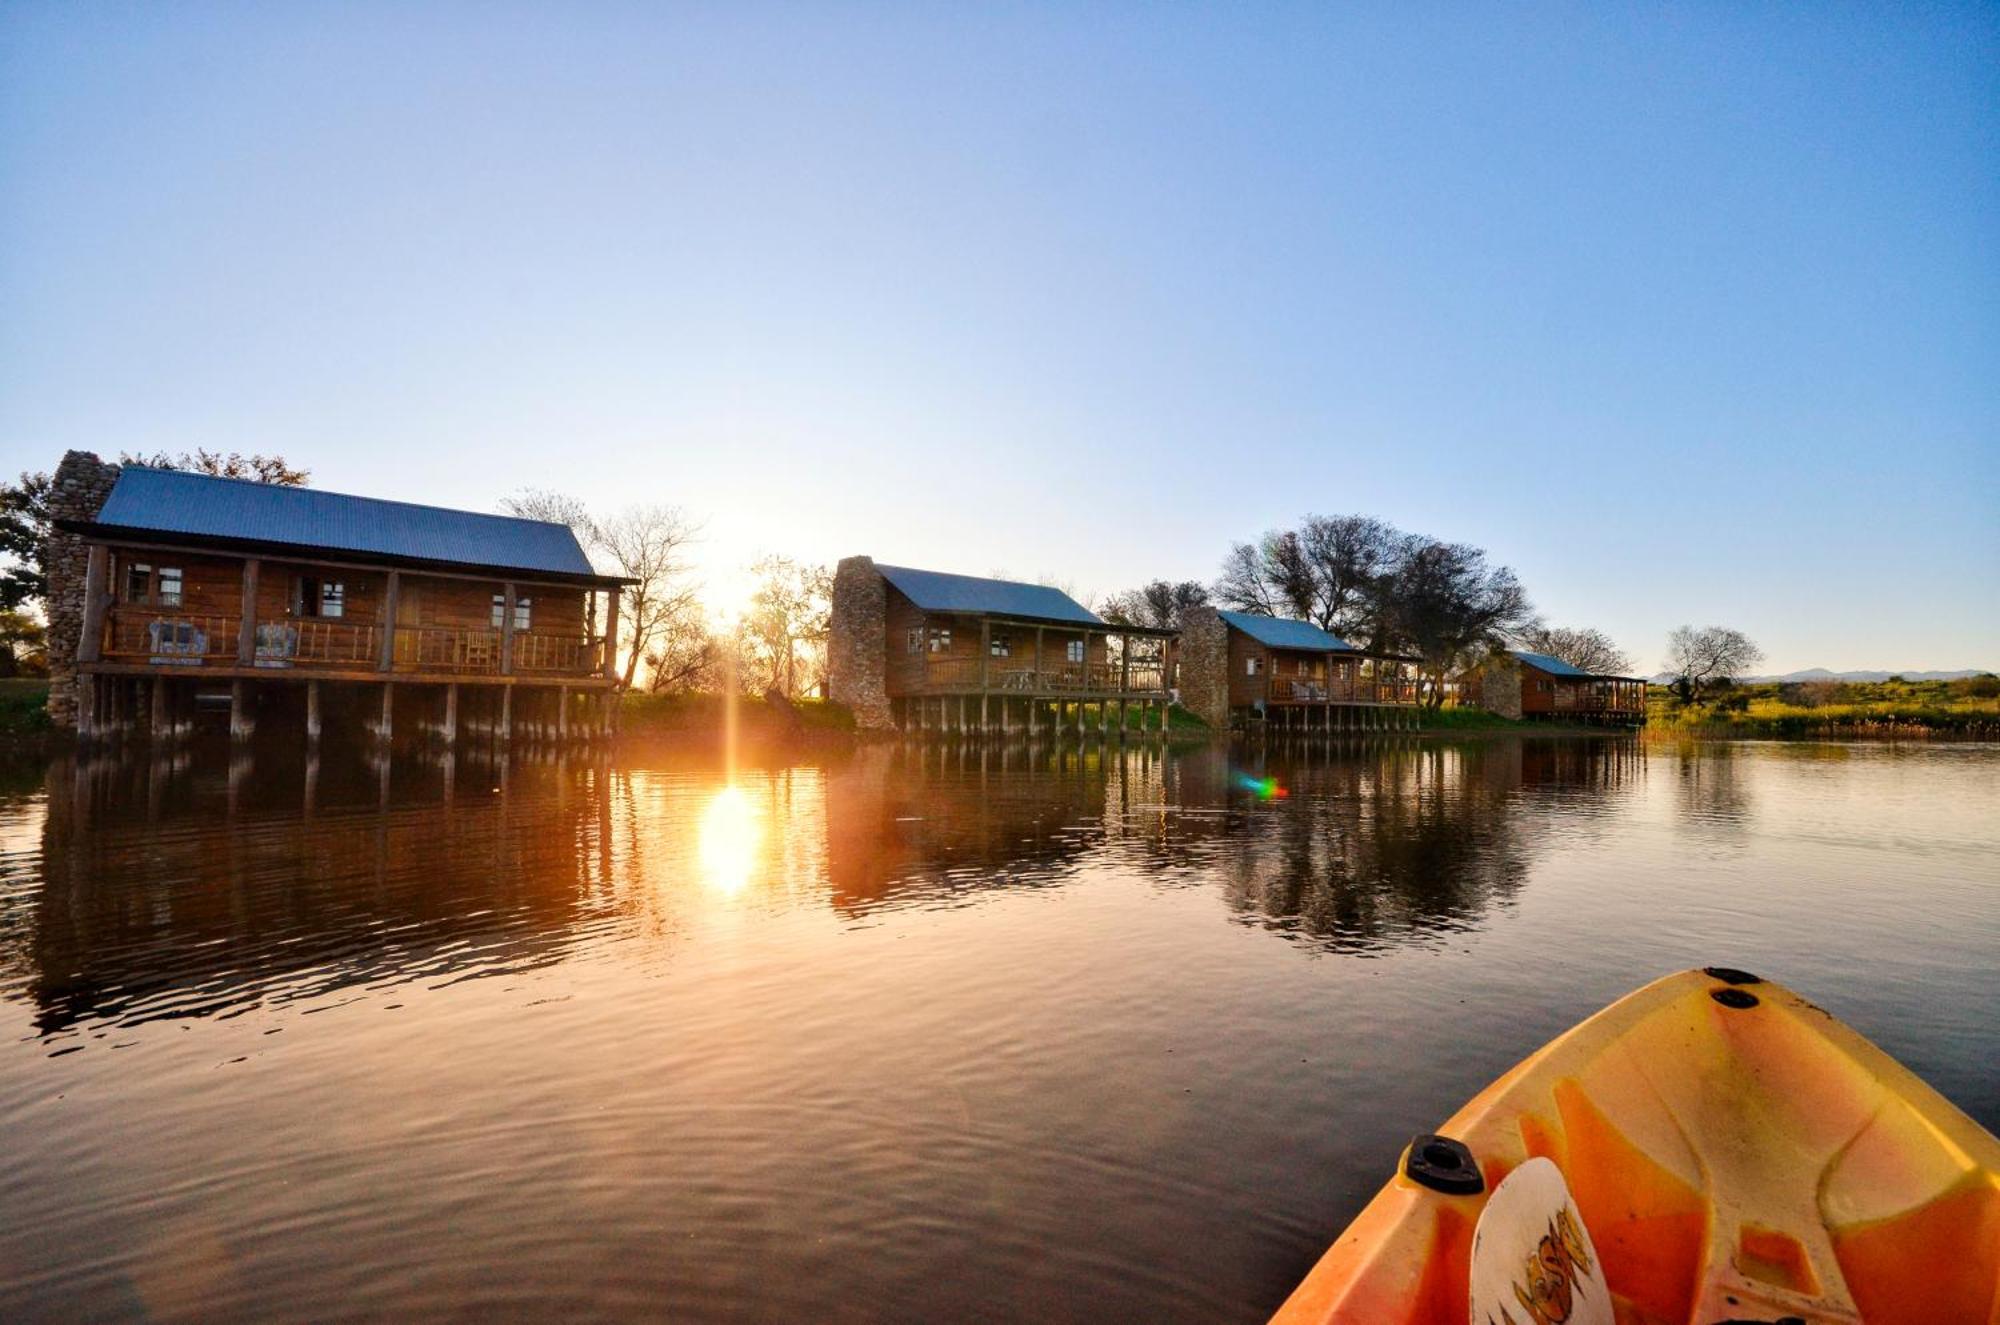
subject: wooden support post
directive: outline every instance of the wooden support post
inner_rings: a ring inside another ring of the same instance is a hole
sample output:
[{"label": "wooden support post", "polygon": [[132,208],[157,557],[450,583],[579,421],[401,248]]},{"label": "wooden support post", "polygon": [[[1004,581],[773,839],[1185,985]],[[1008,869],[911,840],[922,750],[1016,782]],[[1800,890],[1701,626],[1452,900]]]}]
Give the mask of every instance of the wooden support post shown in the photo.
[{"label": "wooden support post", "polygon": [[109,549],[101,544],[92,544],[88,550],[86,569],[82,625],[76,655],[78,663],[101,661],[105,616],[109,601]]},{"label": "wooden support post", "polygon": [[255,661],[257,601],[261,562],[256,557],[244,561],[242,572],[239,629],[237,645],[237,662],[243,666],[252,666]]},{"label": "wooden support post", "polygon": [[1038,728],[1038,710],[1040,706],[1040,701],[1037,697],[1029,696],[1024,701],[1026,708],[1026,731],[1031,739],[1037,734]]},{"label": "wooden support post", "polygon": [[459,686],[455,681],[446,685],[444,718],[442,734],[444,742],[448,747],[455,746],[458,732]]},{"label": "wooden support post", "polygon": [[234,741],[247,740],[252,731],[253,721],[248,711],[247,682],[241,679],[231,681],[231,701],[229,725],[230,738]]},{"label": "wooden support post", "polygon": [[382,688],[380,718],[377,733],[378,739],[386,745],[393,742],[394,682],[384,682]]},{"label": "wooden support post", "polygon": [[616,661],[618,637],[618,624],[621,588],[614,585],[608,591],[605,623],[604,672],[606,677],[615,681],[618,677]]},{"label": "wooden support post", "polygon": [[314,746],[320,741],[322,732],[321,684],[317,678],[307,682],[306,691],[306,721],[305,732],[308,746]]},{"label": "wooden support post", "polygon": [[501,705],[498,734],[498,738],[503,747],[511,744],[513,735],[512,724],[512,701],[514,686],[504,684],[501,688]]},{"label": "wooden support post", "polygon": [[149,737],[156,742],[164,741],[168,736],[169,710],[168,679],[163,676],[156,676],[151,679],[150,709],[148,727]]},{"label": "wooden support post", "polygon": [[979,728],[982,735],[990,734],[992,729],[989,708],[989,696],[986,691],[982,689],[979,708]]},{"label": "wooden support post", "polygon": [[400,584],[400,572],[396,570],[388,571],[381,621],[380,655],[378,661],[378,670],[385,672],[391,671],[394,664],[394,648],[399,608]]},{"label": "wooden support post", "polygon": [[558,686],[557,740],[567,740],[568,734],[568,726],[570,693],[567,685]]},{"label": "wooden support post", "polygon": [[514,669],[514,654],[516,597],[516,585],[512,582],[504,582],[503,593],[500,670],[503,675],[511,675]]}]

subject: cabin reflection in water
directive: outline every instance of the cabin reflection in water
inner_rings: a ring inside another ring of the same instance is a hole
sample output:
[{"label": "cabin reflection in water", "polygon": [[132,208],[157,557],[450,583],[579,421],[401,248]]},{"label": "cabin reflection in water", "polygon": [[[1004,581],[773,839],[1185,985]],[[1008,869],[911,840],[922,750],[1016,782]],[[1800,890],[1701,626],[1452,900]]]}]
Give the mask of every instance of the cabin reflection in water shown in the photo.
[{"label": "cabin reflection in water", "polygon": [[284,763],[182,750],[166,758],[62,760],[48,769],[38,885],[0,900],[0,989],[29,997],[42,1035],[363,997],[396,1001],[399,989],[516,973],[602,952],[611,940],[701,943],[703,925],[721,913],[824,912],[860,925],[887,908],[954,909],[1032,890],[1139,880],[1152,889],[1213,889],[1221,918],[1338,952],[1430,943],[1510,903],[1539,844],[1538,796],[1606,800],[1645,772],[1639,746],[1629,741],[1505,740],[1454,746],[1390,737],[1358,742],[1276,744],[1236,764],[1227,750],[1077,745],[867,746],[829,766],[746,773],[738,781],[758,828],[738,877],[721,888],[706,880],[701,828],[722,782],[713,772],[619,767],[602,758]]}]

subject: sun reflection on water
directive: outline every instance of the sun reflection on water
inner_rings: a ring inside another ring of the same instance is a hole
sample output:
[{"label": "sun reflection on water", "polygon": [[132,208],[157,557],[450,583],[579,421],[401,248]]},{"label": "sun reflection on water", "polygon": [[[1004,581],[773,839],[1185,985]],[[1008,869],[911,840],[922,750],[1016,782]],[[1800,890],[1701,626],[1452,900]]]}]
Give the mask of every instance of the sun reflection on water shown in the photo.
[{"label": "sun reflection on water", "polygon": [[705,880],[712,889],[728,894],[738,893],[746,886],[754,870],[762,830],[755,809],[740,787],[732,784],[719,789],[703,812],[700,830],[699,855]]}]

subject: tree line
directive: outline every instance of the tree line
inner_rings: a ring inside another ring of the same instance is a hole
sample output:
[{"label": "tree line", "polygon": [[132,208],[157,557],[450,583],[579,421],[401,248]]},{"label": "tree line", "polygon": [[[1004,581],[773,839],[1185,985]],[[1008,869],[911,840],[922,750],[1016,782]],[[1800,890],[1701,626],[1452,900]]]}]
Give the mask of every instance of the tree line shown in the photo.
[{"label": "tree line", "polygon": [[[1213,582],[1157,580],[1107,597],[1100,612],[1113,623],[1177,629],[1188,610],[1210,603],[1231,610],[1306,621],[1370,653],[1414,659],[1426,704],[1441,706],[1453,678],[1505,649],[1545,653],[1585,672],[1601,675],[1630,675],[1635,663],[1605,632],[1591,627],[1553,625],[1540,618],[1515,572],[1477,547],[1410,533],[1374,516],[1353,515],[1307,515],[1293,527],[1270,530],[1254,541],[1232,543]],[[1698,702],[1719,685],[1755,665],[1763,656],[1742,632],[1730,628],[1682,626],[1670,634],[1665,668],[1684,702]]]}]

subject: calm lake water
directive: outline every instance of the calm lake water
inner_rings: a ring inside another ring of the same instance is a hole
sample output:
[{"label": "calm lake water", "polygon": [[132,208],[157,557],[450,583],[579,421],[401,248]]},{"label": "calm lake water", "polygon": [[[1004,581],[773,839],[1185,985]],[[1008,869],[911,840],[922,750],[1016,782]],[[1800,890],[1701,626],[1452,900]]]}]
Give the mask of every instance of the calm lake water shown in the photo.
[{"label": "calm lake water", "polygon": [[1400,1146],[1551,1036],[1647,979],[1689,965],[1727,963],[1785,981],[1875,1038],[1991,1129],[2000,1121],[2000,745],[1710,745],[1555,739],[1188,751],[870,749],[829,763],[746,773],[730,798],[715,772],[629,752],[617,762],[315,767],[216,752],[21,770],[0,798],[0,1319],[671,1318],[678,1321],[1259,1321],[1389,1174]]}]

